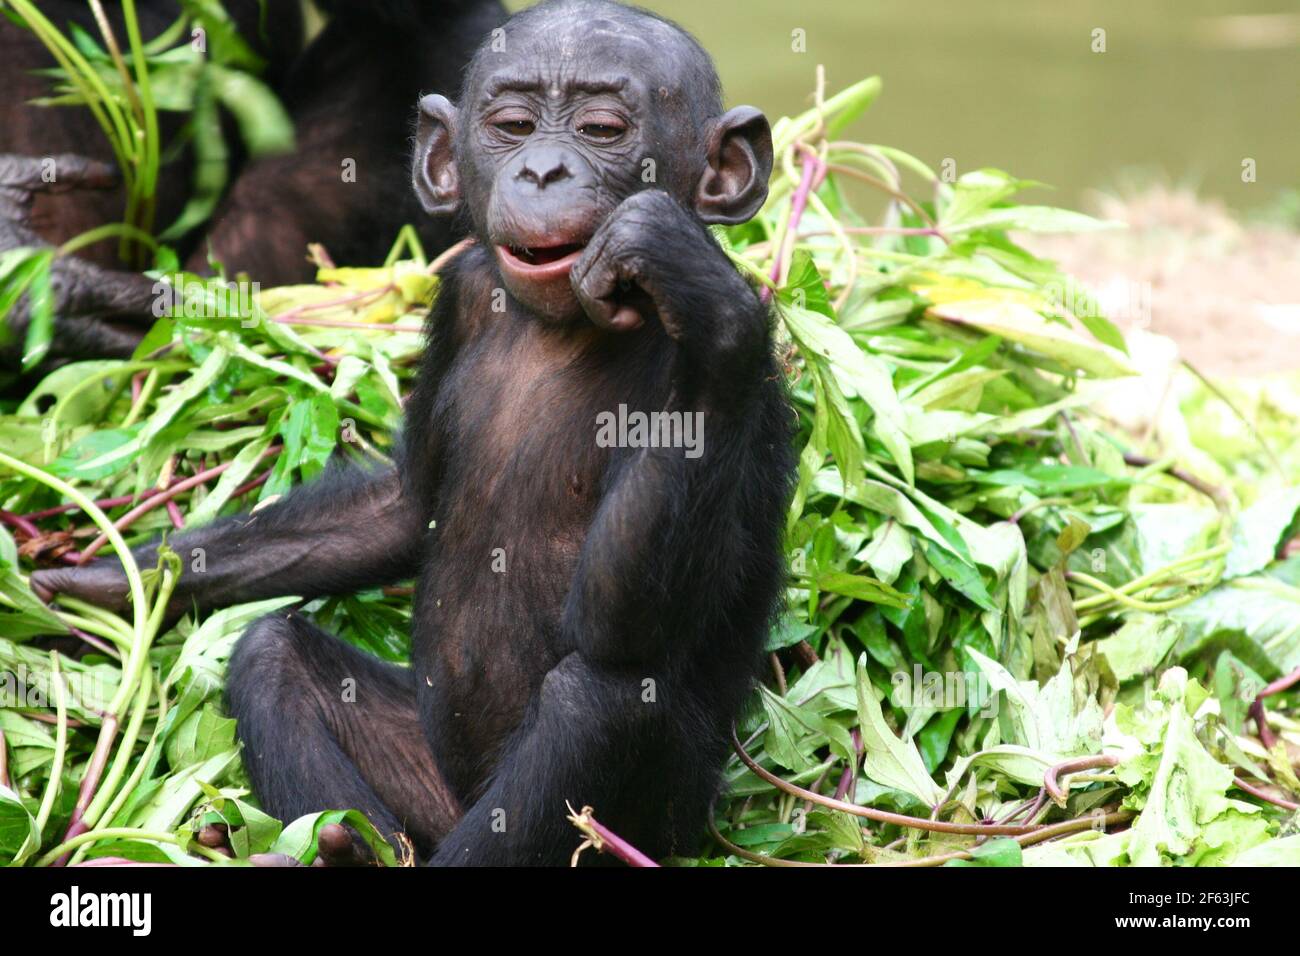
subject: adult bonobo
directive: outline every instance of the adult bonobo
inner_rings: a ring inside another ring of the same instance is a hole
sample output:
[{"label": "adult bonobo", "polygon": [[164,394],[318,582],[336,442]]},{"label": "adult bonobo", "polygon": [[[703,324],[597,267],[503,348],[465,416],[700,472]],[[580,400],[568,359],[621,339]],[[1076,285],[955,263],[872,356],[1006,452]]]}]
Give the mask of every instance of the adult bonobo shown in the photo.
[{"label": "adult bonobo", "polygon": [[[179,600],[210,606],[283,594],[313,596],[419,575],[410,670],[380,663],[289,613],[262,618],[241,638],[230,663],[228,693],[255,789],[268,810],[284,818],[324,808],[358,807],[386,833],[404,831],[435,864],[562,864],[580,840],[566,820],[566,805],[592,805],[602,821],[655,857],[694,850],[718,783],[728,727],[750,689],[783,579],[781,536],[793,465],[790,409],[773,355],[768,312],[707,231],[706,223],[741,223],[762,205],[772,158],[768,124],[756,109],[724,110],[708,55],[681,29],[647,13],[600,0],[558,0],[517,15],[475,54],[458,107],[436,94],[422,99],[414,168],[415,188],[430,213],[466,213],[479,242],[456,261],[438,296],[419,382],[408,406],[401,465],[388,473],[333,472],[272,507],[173,539],[179,553],[206,548],[207,572],[182,578]],[[114,564],[37,573],[37,589],[106,599],[126,590]],[[614,443],[599,423],[613,413],[630,422],[653,412],[651,435],[634,427]],[[690,448],[670,447],[683,424],[703,429]]]}]

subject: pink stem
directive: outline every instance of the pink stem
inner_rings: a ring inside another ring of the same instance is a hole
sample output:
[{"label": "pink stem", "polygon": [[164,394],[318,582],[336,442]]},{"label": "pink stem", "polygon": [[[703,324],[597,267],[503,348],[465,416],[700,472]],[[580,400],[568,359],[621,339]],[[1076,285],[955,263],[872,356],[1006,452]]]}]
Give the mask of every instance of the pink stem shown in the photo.
[{"label": "pink stem", "polygon": [[260,475],[241,486],[232,493],[231,498],[238,498],[265,483],[273,473],[273,469],[268,469]]},{"label": "pink stem", "polygon": [[1277,740],[1276,736],[1268,725],[1267,720],[1267,714],[1262,697],[1257,697],[1248,710],[1248,716],[1256,722],[1258,735],[1261,745],[1267,750],[1272,750]]},{"label": "pink stem", "polygon": [[1274,695],[1282,692],[1299,683],[1300,683],[1300,667],[1289,674],[1269,684],[1259,693],[1258,697],[1261,698]]},{"label": "pink stem", "polygon": [[21,531],[29,538],[34,538],[40,535],[39,529],[26,517],[11,513],[11,512],[0,510],[0,521],[13,527]]},{"label": "pink stem", "polygon": [[[227,462],[198,473],[154,494],[121,517],[113,525],[120,531],[128,527],[141,516],[154,508],[167,502],[177,495],[224,473],[233,462]],[[100,534],[87,548],[82,551],[79,563],[83,564],[107,543],[107,535]],[[283,449],[278,445],[267,449],[261,457],[265,457],[277,454]]]},{"label": "pink stem", "polygon": [[1266,749],[1271,750],[1276,742],[1277,738],[1267,723],[1267,712],[1264,702],[1265,698],[1285,691],[1300,682],[1300,667],[1289,674],[1271,683],[1261,690],[1249,709],[1249,715],[1256,722],[1261,743]]},{"label": "pink stem", "polygon": [[[80,506],[74,503],[67,503],[61,505],[28,514],[24,516],[28,520],[37,521],[60,514],[79,509]],[[103,499],[95,501],[96,506],[102,509],[112,508],[138,501],[143,497],[143,493],[139,495],[127,495]],[[172,484],[178,483],[184,479],[174,477]]]},{"label": "pink stem", "polygon": [[[68,828],[60,842],[65,842],[87,831],[89,827],[84,823],[84,814],[91,802],[107,764],[112,744],[117,732],[118,720],[114,714],[104,718],[96,745],[82,780],[77,799]],[[55,862],[54,866],[65,866],[70,854],[70,850]]]},{"label": "pink stem", "polygon": [[855,759],[852,765],[845,768],[835,791],[835,799],[844,800],[849,793],[850,788],[854,780],[864,747],[861,735],[860,729],[855,728],[850,732],[855,754]]},{"label": "pink stem", "polygon": [[589,807],[584,807],[582,812],[570,818],[575,824],[591,841],[594,846],[601,852],[607,851],[630,866],[641,868],[658,868],[660,865],[602,824],[593,817]]},{"label": "pink stem", "polygon": [[104,641],[77,628],[73,627],[69,627],[70,633],[108,656],[120,660],[120,656],[118,652]]},{"label": "pink stem", "polygon": [[1259,799],[1288,810],[1300,810],[1300,803],[1290,801],[1271,795],[1249,783],[1239,776],[1235,776],[1233,785]]},{"label": "pink stem", "polygon": [[[825,172],[825,163],[810,149],[805,148],[801,180],[791,198],[791,213],[787,228],[787,241],[792,241],[796,237],[799,224],[806,207],[809,195],[820,182]],[[779,284],[784,258],[784,246],[778,250],[770,276],[773,283]],[[764,287],[760,295],[760,299],[764,304],[770,300],[772,291],[770,287]]]},{"label": "pink stem", "polygon": [[178,530],[182,528],[184,524],[184,519],[174,499],[169,499],[166,503],[166,508],[169,517],[174,527]]},{"label": "pink stem", "polygon": [[[271,317],[273,321],[283,324],[298,324],[295,317],[307,312],[321,310],[350,304],[370,298],[378,298],[396,287],[390,285],[351,294],[334,299],[303,305]],[[372,323],[359,323],[364,326],[370,326]]]},{"label": "pink stem", "polygon": [[1064,804],[1067,798],[1058,778],[1062,775],[1076,773],[1091,769],[1107,768],[1117,766],[1120,760],[1114,755],[1104,754],[1078,758],[1056,764],[1048,769],[1044,777],[1044,789],[1059,803]]}]

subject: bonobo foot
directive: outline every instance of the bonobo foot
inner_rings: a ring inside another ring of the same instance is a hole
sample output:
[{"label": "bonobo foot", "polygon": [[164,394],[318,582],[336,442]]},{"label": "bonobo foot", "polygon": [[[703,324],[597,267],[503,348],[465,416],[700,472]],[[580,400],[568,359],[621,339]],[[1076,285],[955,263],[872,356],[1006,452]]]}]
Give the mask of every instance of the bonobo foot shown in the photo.
[{"label": "bonobo foot", "polygon": [[[323,826],[317,836],[317,854],[310,867],[331,867],[378,866],[378,861],[363,840],[343,824],[332,823]],[[227,856],[234,856],[230,846],[228,830],[224,824],[210,824],[201,828],[196,838],[199,843]],[[295,857],[281,853],[263,853],[250,855],[249,862],[258,867],[296,867],[304,865]]]}]

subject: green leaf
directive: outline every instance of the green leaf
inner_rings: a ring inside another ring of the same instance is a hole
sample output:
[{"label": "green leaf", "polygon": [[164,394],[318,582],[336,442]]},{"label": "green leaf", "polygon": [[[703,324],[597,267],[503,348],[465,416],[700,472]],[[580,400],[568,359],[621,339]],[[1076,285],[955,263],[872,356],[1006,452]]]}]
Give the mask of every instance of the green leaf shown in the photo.
[{"label": "green leaf", "polygon": [[1269,490],[1239,515],[1233,527],[1232,546],[1226,560],[1225,579],[1250,575],[1263,570],[1273,561],[1279,547],[1300,529],[1300,486]]},{"label": "green leaf", "polygon": [[345,824],[355,829],[376,856],[382,865],[392,867],[397,865],[397,860],[393,849],[364,814],[354,810],[332,810],[304,815],[286,826],[268,852],[289,855],[309,865],[317,856],[317,838],[322,827],[332,823]]},{"label": "green leaf", "polygon": [[944,864],[947,867],[1019,867],[1023,865],[1022,850],[1020,844],[1010,837],[992,838],[987,842],[971,849],[972,860],[951,860]]},{"label": "green leaf", "polygon": [[997,609],[978,570],[969,564],[958,559],[950,552],[942,549],[927,541],[925,548],[925,557],[932,567],[939,572],[951,586],[981,608],[990,611]]},{"label": "green leaf", "polygon": [[[1226,793],[1233,781],[1233,771],[1213,758],[1197,738],[1193,721],[1180,698],[1169,705],[1167,728],[1161,743],[1158,763],[1149,778],[1147,797],[1141,813],[1133,825],[1129,851],[1130,863],[1135,866],[1160,866],[1189,853],[1202,835],[1204,827],[1230,808]],[[1136,761],[1125,761],[1125,771],[1146,776],[1146,772]]]},{"label": "green leaf", "polygon": [[1136,375],[1136,370],[1120,350],[1085,337],[1067,325],[1050,322],[1026,304],[990,296],[986,298],[942,302],[930,306],[928,313],[948,321],[977,328],[984,332],[1021,345],[1040,354],[1059,361],[1069,369],[1076,369],[1098,378],[1110,378]]},{"label": "green leaf", "polygon": [[0,864],[12,866],[19,865],[39,848],[41,839],[34,817],[23,805],[17,794],[7,786],[0,785]]},{"label": "green leaf", "polygon": [[944,796],[941,790],[929,775],[915,746],[898,738],[886,723],[868,675],[865,655],[857,664],[857,688],[859,728],[864,746],[864,773],[879,784],[911,794],[927,806],[937,806]]},{"label": "green leaf", "polygon": [[781,311],[787,327],[803,352],[829,364],[834,373],[836,382],[846,394],[860,397],[874,413],[873,429],[909,484],[915,479],[911,450],[906,438],[903,409],[887,367],[880,360],[861,349],[848,334],[820,313],[791,305]]},{"label": "green leaf", "polygon": [[248,74],[223,68],[214,64],[207,67],[216,98],[235,117],[240,129],[241,137],[253,156],[287,152],[294,147],[294,129],[292,121],[274,93],[267,86]]},{"label": "green leaf", "polygon": [[1226,582],[1188,604],[1168,612],[1184,625],[1184,634],[1175,652],[1184,658],[1194,655],[1226,634],[1237,633],[1245,636],[1262,650],[1279,673],[1286,673],[1300,665],[1300,555],[1278,564],[1264,572]]},{"label": "green leaf", "polygon": [[823,591],[852,597],[857,600],[899,608],[906,607],[909,602],[907,596],[880,581],[866,576],[837,571],[830,571],[818,575],[816,582],[818,588]]},{"label": "green leaf", "polygon": [[805,770],[817,764],[810,755],[816,748],[828,744],[845,759],[851,759],[854,749],[850,734],[845,728],[805,707],[799,706],[765,688],[760,688],[764,710],[768,717],[769,727],[764,742],[764,748],[770,757],[779,764],[792,770]]},{"label": "green leaf", "polygon": [[1122,683],[1136,678],[1153,676],[1183,632],[1182,624],[1168,617],[1140,613],[1127,616],[1122,627],[1112,635],[1096,643],[1096,647],[1105,657],[1117,679]]},{"label": "green leaf", "polygon": [[217,755],[235,748],[235,719],[220,716],[212,707],[204,707],[189,716],[167,736],[166,753],[169,765],[175,770],[203,762]]},{"label": "green leaf", "polygon": [[27,372],[39,365],[47,355],[52,344],[54,331],[54,298],[51,281],[51,271],[54,255],[54,250],[47,250],[36,255],[32,260],[34,264],[27,281],[29,323],[23,350],[22,369]]}]

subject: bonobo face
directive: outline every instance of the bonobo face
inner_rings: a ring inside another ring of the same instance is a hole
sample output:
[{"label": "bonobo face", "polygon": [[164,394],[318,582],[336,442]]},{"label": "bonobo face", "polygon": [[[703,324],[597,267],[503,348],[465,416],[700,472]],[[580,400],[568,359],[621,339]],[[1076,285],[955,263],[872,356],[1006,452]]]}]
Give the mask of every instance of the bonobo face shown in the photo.
[{"label": "bonobo face", "polygon": [[642,189],[664,189],[708,222],[741,222],[753,215],[764,201],[771,160],[770,133],[761,112],[741,107],[722,116],[716,78],[706,54],[679,28],[653,17],[612,3],[579,1],[544,4],[512,19],[501,34],[484,42],[471,65],[460,110],[436,94],[422,99],[414,178],[416,189],[429,212],[450,213],[464,200],[480,240],[493,248],[504,284],[514,298],[543,318],[566,319],[580,314],[568,274],[597,228],[624,199]]},{"label": "bonobo face", "polygon": [[[664,139],[663,121],[676,112],[669,103],[656,108],[647,84],[658,80],[647,40],[597,22],[582,29],[586,36],[530,37],[520,59],[505,57],[477,83],[467,106],[465,135],[469,152],[477,161],[465,189],[472,208],[486,207],[479,230],[494,247],[505,285],[516,298],[539,313],[556,316],[575,311],[568,273],[596,229],[621,200],[644,186],[641,160],[662,161],[654,147]],[[685,126],[677,138],[689,153],[698,152],[693,129]],[[664,172],[671,174],[681,168],[680,160]]]}]

